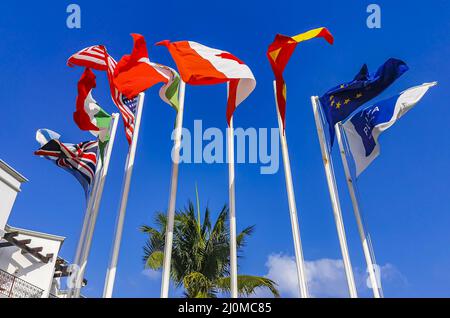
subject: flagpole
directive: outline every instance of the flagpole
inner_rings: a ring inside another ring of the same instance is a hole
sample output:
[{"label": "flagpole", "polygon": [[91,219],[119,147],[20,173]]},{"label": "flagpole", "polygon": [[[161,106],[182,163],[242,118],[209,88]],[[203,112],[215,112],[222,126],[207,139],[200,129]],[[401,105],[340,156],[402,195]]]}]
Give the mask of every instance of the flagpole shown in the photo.
[{"label": "flagpole", "polygon": [[369,274],[369,277],[374,296],[374,298],[382,298],[382,288],[376,275],[373,250],[369,244],[367,232],[364,227],[364,223],[361,216],[357,195],[357,187],[356,182],[351,175],[346,154],[346,148],[344,145],[341,132],[342,130],[342,124],[338,123],[335,127],[336,135],[339,146],[347,183],[352,202],[354,212],[362,245],[365,258]]},{"label": "flagpole", "polygon": [[235,202],[235,180],[234,157],[234,138],[233,117],[231,117],[227,131],[228,134],[227,139],[227,150],[229,173],[229,211],[230,233],[230,262],[231,296],[233,298],[238,298],[238,291],[237,268],[237,253],[236,230]]},{"label": "flagpole", "polygon": [[298,221],[297,210],[293,185],[287,141],[286,135],[284,131],[282,120],[279,110],[277,98],[276,85],[276,80],[273,84],[275,100],[279,129],[280,139],[282,148],[282,152],[284,167],[286,188],[288,196],[288,202],[291,222],[295,253],[298,283],[301,298],[309,298],[308,291],[307,282],[304,259],[302,249],[300,231]]},{"label": "flagpole", "polygon": [[125,168],[125,172],[122,188],[122,193],[116,222],[114,240],[110,258],[110,262],[107,271],[103,294],[103,298],[111,298],[112,296],[116,273],[118,259],[124,223],[126,210],[134,163],[135,156],[143,108],[145,95],[144,93],[140,93],[138,99],[138,105],[137,105],[135,122],[133,135],[126,162]]},{"label": "flagpole", "polygon": [[90,251],[91,244],[99,209],[105,183],[108,171],[111,156],[114,144],[117,128],[119,116],[117,113],[111,115],[112,119],[109,130],[109,134],[110,138],[108,143],[102,163],[102,167],[98,184],[94,197],[85,239],[83,250],[80,256],[80,267],[78,272],[76,288],[73,295],[75,298],[79,298],[81,291],[81,285],[87,265],[87,261]]},{"label": "flagpole", "polygon": [[185,82],[181,80],[179,90],[179,106],[177,114],[175,129],[175,136],[172,163],[172,171],[170,191],[169,204],[167,215],[167,225],[165,237],[164,258],[162,273],[161,298],[168,298],[170,280],[171,262],[173,239],[173,234],[175,214],[178,179],[180,155],[182,133],[185,93]]},{"label": "flagpole", "polygon": [[351,263],[347,243],[344,224],[341,210],[339,196],[335,178],[331,156],[325,137],[321,113],[319,105],[319,101],[317,96],[312,96],[311,99],[315,120],[323,161],[331,201],[336,225],[340,244],[349,292],[351,298],[357,298],[357,292]]},{"label": "flagpole", "polygon": [[81,255],[82,255],[85,242],[87,229],[88,229],[94,200],[101,171],[99,168],[96,172],[88,200],[86,209],[83,221],[82,229],[80,234],[74,259],[73,264],[78,267],[75,268],[75,272],[70,273],[74,275],[71,279],[72,286],[69,286],[67,297],[72,299],[78,288],[78,280],[81,262]]}]

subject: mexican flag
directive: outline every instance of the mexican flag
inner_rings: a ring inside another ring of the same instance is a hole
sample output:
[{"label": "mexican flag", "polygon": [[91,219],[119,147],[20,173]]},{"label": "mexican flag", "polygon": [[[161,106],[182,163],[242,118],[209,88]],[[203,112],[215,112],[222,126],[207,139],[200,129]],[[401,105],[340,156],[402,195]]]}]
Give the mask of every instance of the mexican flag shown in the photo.
[{"label": "mexican flag", "polygon": [[86,68],[78,83],[78,94],[76,102],[76,110],[73,115],[74,121],[81,130],[89,131],[99,139],[99,145],[100,155],[103,161],[104,150],[110,138],[109,131],[111,120],[111,116],[101,108],[92,96],[92,89],[96,87],[96,75],[88,68]]}]

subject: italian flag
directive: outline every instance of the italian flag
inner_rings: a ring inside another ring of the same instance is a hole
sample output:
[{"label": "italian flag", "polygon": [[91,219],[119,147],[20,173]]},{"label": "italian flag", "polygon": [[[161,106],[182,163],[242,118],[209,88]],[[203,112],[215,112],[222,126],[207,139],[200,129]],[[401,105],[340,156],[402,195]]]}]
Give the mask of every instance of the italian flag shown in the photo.
[{"label": "italian flag", "polygon": [[99,146],[101,158],[103,158],[105,148],[110,138],[109,131],[111,120],[111,116],[101,108],[92,96],[92,89],[96,87],[96,75],[88,68],[86,68],[78,83],[78,94],[76,102],[76,110],[73,115],[74,121],[81,130],[89,131],[99,139]]},{"label": "italian flag", "polygon": [[256,81],[250,68],[242,61],[231,53],[217,49],[208,47],[196,42],[190,41],[171,42],[166,40],[158,43],[167,47],[175,62],[180,73],[182,80],[187,83],[193,85],[205,85],[227,83],[228,87],[227,118],[228,123],[229,123],[237,106],[249,96],[256,86]]}]

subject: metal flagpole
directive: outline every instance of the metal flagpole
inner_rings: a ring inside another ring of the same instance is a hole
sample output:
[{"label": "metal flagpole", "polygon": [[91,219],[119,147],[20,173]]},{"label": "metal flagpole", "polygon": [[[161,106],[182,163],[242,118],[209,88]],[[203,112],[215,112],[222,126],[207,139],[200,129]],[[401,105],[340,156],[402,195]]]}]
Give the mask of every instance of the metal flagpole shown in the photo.
[{"label": "metal flagpole", "polygon": [[185,82],[181,80],[179,90],[179,108],[177,114],[175,129],[175,136],[172,163],[172,171],[169,204],[167,215],[167,224],[165,242],[164,258],[162,274],[161,294],[161,298],[168,298],[170,279],[171,262],[173,239],[173,233],[175,213],[178,179],[182,131],[185,94]]},{"label": "metal flagpole", "polygon": [[71,284],[69,287],[67,297],[70,298],[74,297],[75,292],[78,287],[78,274],[80,269],[81,259],[81,255],[82,255],[86,237],[86,233],[89,225],[92,209],[96,192],[97,192],[97,186],[99,182],[99,177],[101,173],[101,169],[97,169],[96,172],[90,195],[89,196],[83,222],[82,228],[78,242],[73,264],[75,266],[78,268],[72,268],[73,277],[71,273]]},{"label": "metal flagpole", "polygon": [[273,82],[275,101],[279,127],[280,139],[282,147],[282,152],[284,167],[286,188],[288,196],[288,200],[290,215],[293,237],[295,254],[296,258],[297,275],[300,293],[301,298],[308,298],[308,291],[306,274],[301,242],[300,231],[298,221],[297,210],[293,185],[287,141],[287,139],[283,127],[282,121],[277,102],[276,81]]},{"label": "metal flagpole", "polygon": [[80,267],[78,272],[76,288],[73,296],[77,299],[80,295],[82,282],[86,268],[91,245],[99,208],[108,171],[111,156],[114,144],[117,128],[119,116],[117,113],[113,113],[109,131],[110,140],[108,142],[102,164],[102,167],[95,195],[93,201],[92,208],[85,238],[83,250],[80,256]]},{"label": "metal flagpole", "polygon": [[357,195],[357,188],[355,180],[352,177],[350,171],[346,154],[348,149],[344,144],[341,133],[342,129],[342,124],[338,123],[335,127],[336,135],[339,146],[347,183],[352,202],[354,212],[358,227],[359,235],[362,243],[364,255],[366,261],[369,274],[369,277],[375,298],[382,298],[382,289],[381,285],[378,280],[375,271],[375,267],[373,250],[369,244],[368,235],[364,227],[364,224],[361,215],[358,202]]},{"label": "metal flagpole", "polygon": [[138,103],[136,111],[135,125],[131,143],[128,154],[125,167],[125,173],[122,188],[122,193],[116,223],[115,234],[110,258],[110,262],[107,271],[103,294],[103,298],[111,298],[112,296],[116,272],[119,253],[127,204],[133,169],[135,156],[143,108],[145,94],[140,92],[138,99]]},{"label": "metal flagpole", "polygon": [[230,258],[231,297],[236,299],[238,296],[237,263],[237,253],[236,230],[235,202],[235,181],[234,158],[234,138],[233,117],[231,117],[229,125],[227,129],[228,136],[227,137],[227,150],[229,173],[229,211],[230,233]]},{"label": "metal flagpole", "polygon": [[311,98],[314,115],[323,161],[331,201],[336,225],[346,274],[350,297],[353,298],[358,298],[352,267],[348,250],[345,231],[337,187],[335,179],[331,156],[325,137],[323,126],[323,116],[319,106],[319,101],[317,96],[312,96]]}]

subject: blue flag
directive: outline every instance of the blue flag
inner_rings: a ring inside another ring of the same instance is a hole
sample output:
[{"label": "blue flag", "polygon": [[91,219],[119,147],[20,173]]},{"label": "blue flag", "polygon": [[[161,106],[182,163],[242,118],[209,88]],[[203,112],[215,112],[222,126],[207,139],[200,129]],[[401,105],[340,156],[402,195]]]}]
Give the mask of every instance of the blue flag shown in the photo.
[{"label": "blue flag", "polygon": [[394,82],[399,77],[408,70],[408,66],[401,60],[390,58],[379,68],[375,74],[369,74],[367,66],[364,64],[361,70],[351,82],[339,85],[331,89],[320,98],[320,103],[329,127],[329,144],[332,148],[335,133],[334,128],[335,124],[345,119],[360,106],[377,96]]},{"label": "blue flag", "polygon": [[430,87],[436,85],[436,81],[432,83],[426,83],[419,86],[413,87],[397,95],[386,100],[381,101],[373,105],[363,108],[355,113],[342,124],[342,131],[348,146],[347,153],[353,160],[354,168],[353,175],[358,177],[367,167],[380,153],[380,148],[378,142],[378,138],[381,133],[390,127],[401,117],[415,105],[423,97]]}]

